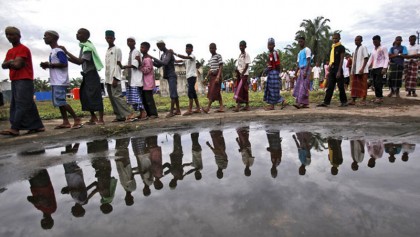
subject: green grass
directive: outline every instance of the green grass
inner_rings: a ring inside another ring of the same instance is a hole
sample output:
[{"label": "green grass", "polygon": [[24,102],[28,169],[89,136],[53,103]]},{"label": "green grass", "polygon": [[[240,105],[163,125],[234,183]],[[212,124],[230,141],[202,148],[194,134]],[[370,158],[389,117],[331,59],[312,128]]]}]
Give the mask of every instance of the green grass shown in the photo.
[{"label": "green grass", "polygon": [[[36,102],[41,118],[45,120],[52,119],[59,119],[61,116],[58,108],[54,108],[51,101],[46,101],[42,102]],[[262,100],[263,98],[263,92],[251,92],[249,94],[250,106],[256,108],[261,108],[266,105]],[[170,108],[170,97],[162,97],[158,95],[154,96],[157,108],[159,112],[167,112]],[[67,101],[75,111],[78,116],[89,116],[89,113],[81,111],[81,105],[79,100],[68,99]],[[233,108],[237,105],[233,98],[233,93],[222,93],[223,101],[226,108]],[[325,93],[324,91],[315,91],[310,93],[310,103],[319,103],[323,100]],[[0,107],[0,120],[8,120],[9,114],[9,105],[7,104],[4,106]],[[112,107],[108,98],[104,98],[104,109],[105,115],[112,115],[113,113]],[[179,98],[181,110],[188,108],[189,101],[187,96],[182,96]],[[281,94],[289,104],[293,104],[295,101],[290,92],[281,91]],[[199,96],[200,105],[207,106],[208,101],[206,96]],[[339,93],[335,92],[332,100],[339,100]],[[212,104],[218,107],[218,101]]]}]

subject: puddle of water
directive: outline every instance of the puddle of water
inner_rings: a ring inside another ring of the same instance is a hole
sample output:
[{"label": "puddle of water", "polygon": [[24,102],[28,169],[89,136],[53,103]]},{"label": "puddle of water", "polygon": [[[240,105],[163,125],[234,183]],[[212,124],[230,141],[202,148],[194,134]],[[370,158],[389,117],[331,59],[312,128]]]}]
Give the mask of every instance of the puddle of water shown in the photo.
[{"label": "puddle of water", "polygon": [[[320,134],[308,132],[294,132],[252,125],[243,127],[175,133],[171,132],[161,133],[155,136],[123,138],[74,143],[63,147],[52,147],[15,154],[5,154],[1,160],[1,180],[9,176],[28,178],[9,180],[0,189],[1,236],[98,236],[109,235],[132,236],[140,234],[144,236],[298,236],[415,236],[420,232],[420,228],[414,220],[420,218],[420,184],[419,180],[420,159],[419,145],[392,138],[347,140],[324,137]],[[22,164],[23,168],[11,170],[14,166]]]}]

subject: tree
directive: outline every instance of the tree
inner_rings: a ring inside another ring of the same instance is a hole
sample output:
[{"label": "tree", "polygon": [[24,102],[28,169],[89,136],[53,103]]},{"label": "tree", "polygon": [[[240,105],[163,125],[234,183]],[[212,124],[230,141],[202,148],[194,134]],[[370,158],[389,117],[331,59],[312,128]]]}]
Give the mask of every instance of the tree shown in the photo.
[{"label": "tree", "polygon": [[235,78],[235,76],[236,64],[237,60],[232,58],[230,59],[229,59],[224,63],[223,70],[223,80],[231,79]]},{"label": "tree", "polygon": [[35,92],[39,92],[48,91],[52,90],[50,88],[49,82],[45,80],[41,80],[39,77],[34,79],[34,84]]},{"label": "tree", "polygon": [[78,77],[76,78],[72,78],[70,81],[70,89],[76,88],[80,88],[82,82],[82,78]]},{"label": "tree", "polygon": [[268,52],[264,52],[262,53],[257,55],[254,59],[252,63],[251,68],[252,76],[257,77],[261,77],[263,73],[267,67],[268,58],[269,56]]},{"label": "tree", "polygon": [[304,36],[306,40],[306,44],[311,50],[314,57],[314,62],[319,62],[323,61],[325,56],[329,50],[331,45],[330,38],[331,35],[330,32],[331,27],[326,24],[331,21],[323,16],[319,16],[312,20],[308,19],[304,19],[300,26],[303,29],[296,32],[296,39],[300,36]]}]

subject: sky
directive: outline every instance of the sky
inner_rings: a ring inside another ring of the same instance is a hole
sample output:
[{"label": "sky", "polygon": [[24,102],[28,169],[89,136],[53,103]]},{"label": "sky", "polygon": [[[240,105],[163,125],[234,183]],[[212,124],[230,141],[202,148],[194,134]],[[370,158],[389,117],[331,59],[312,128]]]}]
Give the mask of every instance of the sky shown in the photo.
[{"label": "sky", "polygon": [[[48,79],[49,73],[39,67],[39,63],[48,60],[50,49],[43,41],[43,35],[46,30],[56,30],[60,35],[59,44],[64,46],[73,54],[78,55],[79,49],[75,34],[79,28],[87,28],[91,34],[90,40],[95,44],[103,62],[108,45],[104,39],[106,30],[114,30],[116,39],[115,44],[123,50],[123,65],[128,61],[128,48],[126,44],[127,37],[135,36],[138,49],[141,42],[146,41],[151,44],[150,54],[157,57],[159,53],[155,43],[159,40],[164,40],[167,47],[180,54],[185,53],[185,44],[190,43],[194,45],[194,54],[198,60],[202,58],[207,61],[210,57],[208,47],[213,41],[217,46],[217,51],[225,60],[239,57],[239,42],[244,39],[247,43],[247,51],[252,59],[257,55],[267,50],[267,39],[272,36],[276,41],[276,48],[281,49],[294,42],[295,32],[300,30],[299,25],[305,19],[314,19],[319,16],[330,19],[329,25],[332,30],[341,30],[342,44],[354,52],[354,37],[361,34],[364,38],[364,43],[370,50],[372,46],[371,38],[378,33],[382,38],[382,44],[388,48],[392,46],[393,39],[399,35],[403,37],[403,45],[408,43],[408,37],[420,30],[420,2],[409,0],[393,1],[389,0],[317,1],[310,0],[292,1],[266,0],[253,1],[249,0],[216,0],[208,1],[186,0],[163,0],[155,1],[133,0],[105,1],[71,0],[14,0],[1,3],[0,14],[0,57],[4,60],[6,52],[12,46],[5,37],[4,30],[7,26],[17,26],[21,31],[21,42],[30,48],[33,56],[35,78]],[[80,77],[80,67],[76,65],[69,65],[70,78]],[[8,71],[0,69],[0,79],[8,78]],[[99,73],[104,78],[104,69]]]}]

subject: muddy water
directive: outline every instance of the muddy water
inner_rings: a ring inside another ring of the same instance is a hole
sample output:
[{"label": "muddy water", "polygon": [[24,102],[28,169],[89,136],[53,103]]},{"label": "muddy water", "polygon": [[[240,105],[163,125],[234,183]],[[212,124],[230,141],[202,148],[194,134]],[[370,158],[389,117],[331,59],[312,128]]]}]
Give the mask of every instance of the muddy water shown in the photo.
[{"label": "muddy water", "polygon": [[177,130],[145,137],[137,136],[75,142],[64,146],[43,147],[14,154],[2,154],[0,158],[1,181],[0,198],[0,236],[225,236],[416,236],[420,231],[417,221],[420,217],[420,181],[420,156],[419,145],[395,136],[343,138],[338,134],[330,138],[322,134],[292,130],[280,130],[274,126],[252,124],[241,127],[227,127],[203,129],[199,131]]}]

